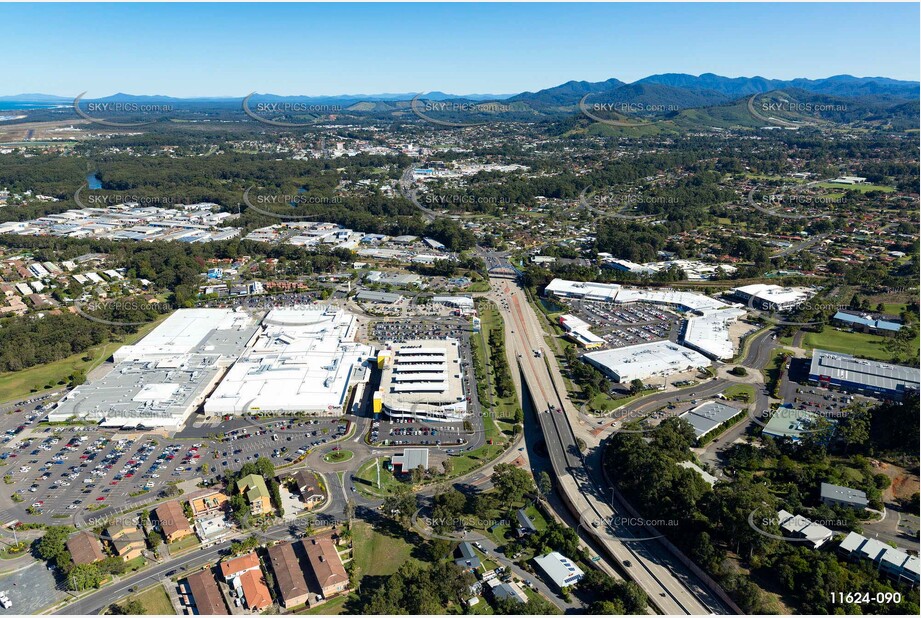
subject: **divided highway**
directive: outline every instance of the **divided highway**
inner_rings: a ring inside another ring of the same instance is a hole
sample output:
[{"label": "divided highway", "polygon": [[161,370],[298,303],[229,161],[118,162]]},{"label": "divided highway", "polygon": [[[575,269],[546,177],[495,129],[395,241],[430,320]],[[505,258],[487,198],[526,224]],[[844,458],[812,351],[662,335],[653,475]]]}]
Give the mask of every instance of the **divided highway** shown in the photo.
[{"label": "divided highway", "polygon": [[551,359],[534,354],[535,348],[544,349],[544,334],[521,289],[513,281],[493,280],[494,288],[498,295],[498,306],[506,322],[507,352],[512,366],[519,365],[524,387],[529,391],[540,423],[561,495],[586,532],[606,551],[607,557],[647,592],[650,601],[661,613],[675,615],[704,615],[716,613],[731,613],[716,596],[657,540],[640,537],[636,529],[631,531],[623,526],[608,526],[618,517],[629,517],[625,509],[602,491],[588,475],[570,421],[577,418],[577,412],[566,396],[562,380]]}]

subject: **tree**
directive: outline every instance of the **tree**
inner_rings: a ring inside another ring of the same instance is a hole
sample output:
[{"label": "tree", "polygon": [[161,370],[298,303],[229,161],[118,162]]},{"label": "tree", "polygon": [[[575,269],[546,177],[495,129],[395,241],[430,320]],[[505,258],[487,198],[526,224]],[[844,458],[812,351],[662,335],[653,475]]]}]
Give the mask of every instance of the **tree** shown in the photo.
[{"label": "tree", "polygon": [[442,466],[445,475],[450,475],[454,468],[454,463],[451,458],[447,458],[442,462]]},{"label": "tree", "polygon": [[515,503],[520,502],[526,493],[535,491],[534,482],[531,474],[524,470],[510,464],[497,464],[491,477],[492,482],[496,489],[502,503],[508,507]]},{"label": "tree", "polygon": [[417,508],[416,496],[412,491],[410,487],[400,484],[393,494],[384,499],[382,507],[384,513],[405,526],[409,523]]},{"label": "tree", "polygon": [[147,614],[146,609],[140,601],[136,599],[130,599],[122,604],[113,604],[109,606],[108,611],[109,615],[138,615]]},{"label": "tree", "polygon": [[644,387],[642,380],[638,378],[636,378],[630,381],[630,390],[631,394],[635,394],[641,391]]},{"label": "tree", "polygon": [[548,472],[545,470],[541,472],[538,481],[538,491],[545,499],[548,498],[553,489],[553,485],[552,480]]},{"label": "tree", "polygon": [[69,561],[70,557],[66,544],[69,534],[69,528],[64,526],[50,526],[46,530],[44,535],[37,541],[36,548],[38,554],[43,560],[60,562],[59,558]]},{"label": "tree", "polygon": [[80,564],[74,566],[67,578],[68,584],[72,590],[81,591],[91,588],[98,588],[102,581],[102,573],[96,564]]}]

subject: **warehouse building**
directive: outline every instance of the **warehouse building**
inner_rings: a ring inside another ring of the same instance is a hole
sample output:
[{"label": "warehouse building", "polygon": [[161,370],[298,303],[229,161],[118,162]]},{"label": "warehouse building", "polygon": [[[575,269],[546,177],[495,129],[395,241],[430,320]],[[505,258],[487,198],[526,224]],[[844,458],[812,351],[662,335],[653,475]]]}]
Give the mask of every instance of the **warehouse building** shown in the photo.
[{"label": "warehouse building", "polygon": [[718,402],[710,401],[702,404],[678,416],[689,423],[694,429],[695,437],[699,440],[716,429],[723,423],[742,414],[743,410],[729,406]]},{"label": "warehouse building", "polygon": [[375,400],[375,408],[380,405],[382,411],[394,418],[409,418],[433,421],[457,421],[466,418],[468,402],[463,385],[458,339],[449,338],[442,340],[417,340],[393,344],[378,354],[378,365],[382,370],[380,386],[380,397]]},{"label": "warehouse building", "polygon": [[833,386],[867,395],[901,400],[908,391],[917,391],[921,380],[921,369],[856,358],[850,355],[814,349],[809,372],[809,382],[824,386]]},{"label": "warehouse building", "polygon": [[369,303],[382,304],[397,304],[403,300],[403,296],[399,294],[386,292],[381,292],[366,290],[362,290],[357,293],[355,297],[356,301]]},{"label": "warehouse building", "polygon": [[583,578],[584,572],[574,563],[569,559],[558,552],[552,552],[543,556],[535,557],[534,561],[546,575],[548,579],[554,583],[559,590],[573,585]]},{"label": "warehouse building", "polygon": [[237,415],[254,412],[305,412],[327,415],[342,415],[347,407],[351,386],[368,381],[370,374],[369,360],[373,358],[374,348],[354,341],[357,323],[353,314],[332,307],[274,308],[265,318],[253,343],[232,367],[204,405],[206,415]]},{"label": "warehouse building", "polygon": [[251,342],[258,329],[255,320],[246,312],[227,309],[179,309],[138,343],[121,347],[113,356],[116,366],[101,379],[79,386],[62,398],[49,416],[49,421],[60,422],[73,418],[100,422],[104,427],[180,429],[200,405],[241,353]]},{"label": "warehouse building", "polygon": [[636,379],[645,380],[655,377],[666,377],[673,374],[710,365],[710,361],[698,352],[669,341],[656,342],[586,353],[582,358],[603,372],[616,382],[626,383]]}]

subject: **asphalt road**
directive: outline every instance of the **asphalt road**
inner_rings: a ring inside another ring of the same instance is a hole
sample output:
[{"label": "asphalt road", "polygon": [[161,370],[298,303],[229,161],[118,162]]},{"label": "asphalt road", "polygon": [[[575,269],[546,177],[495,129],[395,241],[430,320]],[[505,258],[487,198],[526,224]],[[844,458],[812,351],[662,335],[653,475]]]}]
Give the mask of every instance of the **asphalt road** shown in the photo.
[{"label": "asphalt road", "polygon": [[[509,360],[514,364],[516,359],[522,374],[522,380],[533,400],[556,477],[557,486],[572,512],[583,522],[613,522],[618,512],[625,513],[587,473],[569,420],[578,414],[558,384],[562,384],[562,379],[545,357],[539,358],[532,352],[535,347],[544,348],[542,331],[520,288],[513,282],[493,281],[499,300],[498,305],[506,322]],[[604,549],[607,557],[647,592],[651,604],[666,614],[696,615],[728,612],[718,600],[656,541],[644,542],[629,531],[618,528],[607,533],[605,523],[595,529],[590,523],[581,530]]]}]

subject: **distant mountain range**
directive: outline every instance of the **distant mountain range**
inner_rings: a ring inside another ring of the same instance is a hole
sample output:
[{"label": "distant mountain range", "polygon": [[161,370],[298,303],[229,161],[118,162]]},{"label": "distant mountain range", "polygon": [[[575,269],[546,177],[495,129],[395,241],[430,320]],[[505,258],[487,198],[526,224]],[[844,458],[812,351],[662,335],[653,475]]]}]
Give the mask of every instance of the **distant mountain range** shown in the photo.
[{"label": "distant mountain range", "polygon": [[[919,82],[898,80],[882,77],[859,77],[841,75],[820,79],[777,80],[758,76],[731,78],[708,73],[698,76],[676,73],[667,73],[648,76],[630,84],[614,78],[598,82],[572,81],[547,89],[516,94],[471,94],[459,95],[436,92],[424,93],[424,99],[433,101],[456,100],[482,101],[499,100],[525,103],[535,107],[574,106],[585,95],[612,93],[612,100],[634,100],[638,97],[659,102],[666,99],[682,107],[694,107],[724,103],[745,96],[792,88],[815,93],[845,97],[888,96],[909,100],[919,99]],[[269,94],[256,95],[259,101],[274,102],[347,103],[383,101],[392,102],[409,101],[419,93],[381,93],[308,96],[288,96]],[[110,96],[85,100],[109,102],[211,103],[240,101],[243,97],[199,97],[183,98],[160,95],[138,95],[119,93]],[[0,101],[48,103],[71,103],[74,98],[45,94],[31,93],[0,97]]]}]

